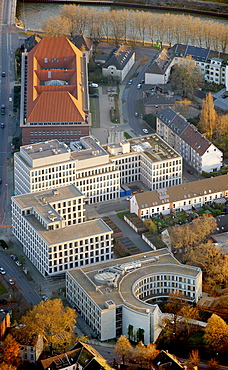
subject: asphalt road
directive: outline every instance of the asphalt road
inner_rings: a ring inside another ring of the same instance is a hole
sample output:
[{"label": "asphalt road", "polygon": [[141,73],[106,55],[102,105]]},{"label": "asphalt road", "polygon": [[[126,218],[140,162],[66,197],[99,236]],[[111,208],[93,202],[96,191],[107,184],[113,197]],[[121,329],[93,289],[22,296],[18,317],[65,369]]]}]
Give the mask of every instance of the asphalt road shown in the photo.
[{"label": "asphalt road", "polygon": [[37,305],[41,300],[40,296],[38,294],[34,289],[34,286],[27,280],[26,276],[22,271],[21,267],[18,267],[12,259],[8,256],[1,252],[0,253],[0,266],[3,267],[6,272],[6,274],[4,275],[0,275],[0,280],[9,292],[13,290],[13,286],[8,283],[9,278],[13,279],[15,287],[19,290],[24,297],[27,302],[32,305]]}]

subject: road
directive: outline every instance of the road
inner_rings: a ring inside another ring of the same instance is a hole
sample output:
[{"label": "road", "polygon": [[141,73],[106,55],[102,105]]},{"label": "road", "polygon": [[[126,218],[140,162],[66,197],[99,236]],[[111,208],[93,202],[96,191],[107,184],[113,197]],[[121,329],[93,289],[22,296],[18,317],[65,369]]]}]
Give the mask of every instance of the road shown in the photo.
[{"label": "road", "polygon": [[41,299],[37,292],[34,290],[34,286],[28,281],[21,268],[17,266],[13,260],[8,256],[1,252],[0,253],[1,268],[2,266],[6,272],[6,274],[4,275],[0,275],[0,280],[6,287],[10,292],[10,288],[12,288],[8,282],[9,278],[13,279],[14,282],[16,287],[21,293],[24,297],[27,302],[32,305],[37,305],[40,301]]}]

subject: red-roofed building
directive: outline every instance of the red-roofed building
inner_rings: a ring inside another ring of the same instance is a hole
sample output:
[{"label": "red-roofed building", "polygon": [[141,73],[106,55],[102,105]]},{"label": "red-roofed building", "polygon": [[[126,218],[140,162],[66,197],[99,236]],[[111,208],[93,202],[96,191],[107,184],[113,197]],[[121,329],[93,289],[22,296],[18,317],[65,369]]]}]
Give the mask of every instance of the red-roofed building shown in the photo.
[{"label": "red-roofed building", "polygon": [[21,108],[20,124],[22,128],[22,142],[26,145],[32,143],[46,141],[50,139],[56,139],[69,143],[89,134],[90,127],[89,122],[89,108],[87,72],[87,65],[86,60],[81,51],[66,38],[44,38],[33,48],[28,52],[24,53],[22,59],[22,73]]}]

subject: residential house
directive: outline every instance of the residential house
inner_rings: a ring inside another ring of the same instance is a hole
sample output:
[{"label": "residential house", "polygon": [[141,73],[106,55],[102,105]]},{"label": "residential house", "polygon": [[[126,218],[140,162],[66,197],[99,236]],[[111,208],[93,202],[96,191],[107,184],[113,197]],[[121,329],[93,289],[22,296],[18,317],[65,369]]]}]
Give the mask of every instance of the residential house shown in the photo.
[{"label": "residential house", "polygon": [[104,358],[90,345],[82,342],[78,342],[73,348],[72,350],[62,354],[45,359],[40,361],[41,369],[46,370],[76,370],[113,370],[113,368],[109,366]]},{"label": "residential house", "polygon": [[89,63],[89,59],[92,57],[93,53],[94,44],[93,43],[90,39],[83,35],[77,35],[73,38],[72,43],[82,52],[83,56],[87,57],[86,58],[88,64]]},{"label": "residential house", "polygon": [[144,220],[151,217],[155,217],[161,214],[168,215],[173,212],[184,211],[188,211],[194,208],[199,208],[206,204],[210,205],[215,201],[221,200],[222,201],[228,199],[228,175],[222,175],[224,176],[219,176],[202,180],[190,182],[167,188],[159,189],[147,192],[136,194],[130,199],[130,212],[134,213]]},{"label": "residential house", "polygon": [[116,48],[113,49],[109,56],[107,60],[102,66],[102,75],[105,77],[111,77],[116,80],[122,82],[132,67],[135,61],[135,52],[132,48],[122,44]]},{"label": "residential house", "polygon": [[223,162],[223,153],[203,135],[181,115],[175,112],[171,108],[167,108],[157,115],[156,130],[157,134],[159,135],[172,147],[195,169],[200,173],[203,171],[208,172],[215,172],[220,170]]},{"label": "residential house", "polygon": [[35,335],[30,339],[27,338],[22,334],[20,325],[19,327],[13,327],[10,329],[10,333],[20,345],[19,353],[19,357],[23,358],[22,359],[31,363],[36,363],[38,360],[42,352],[44,347],[43,338],[39,333],[39,335]]},{"label": "residential house", "polygon": [[145,84],[165,84],[168,82],[170,75],[171,69],[174,63],[173,60],[172,54],[166,49],[162,49],[164,50],[159,51],[155,57],[153,59],[148,69],[145,73]]},{"label": "residential house", "polygon": [[164,109],[169,108],[174,109],[175,107],[175,100],[171,97],[167,95],[159,93],[151,93],[151,94],[143,99],[144,109],[144,113],[147,114],[151,114],[156,115],[163,111]]},{"label": "residential house", "polygon": [[[129,339],[136,339],[141,340],[146,344],[155,342],[161,332],[161,328],[159,324],[162,314],[158,306],[155,302],[158,297],[167,298],[172,291],[180,291],[188,302],[198,302],[202,294],[202,271],[198,268],[182,264],[165,248],[158,250],[125,257],[115,261],[107,261],[96,266],[87,266],[66,272],[66,297],[73,307],[77,310],[101,341],[109,340],[124,335],[129,336],[129,328],[131,328],[131,336]],[[150,302],[154,300],[154,305]]]},{"label": "residential house", "polygon": [[197,366],[192,365],[190,362],[184,362],[180,360],[174,355],[170,354],[168,351],[161,350],[157,356],[153,359],[152,364],[153,362],[153,367],[151,367],[155,370],[197,370]]},{"label": "residential house", "polygon": [[66,38],[63,37],[59,38],[44,38],[29,51],[25,51],[22,55],[21,99],[20,125],[22,130],[22,141],[24,145],[37,142],[43,142],[55,138],[61,141],[70,143],[81,137],[89,134],[90,126],[87,68],[87,62],[81,51]]}]

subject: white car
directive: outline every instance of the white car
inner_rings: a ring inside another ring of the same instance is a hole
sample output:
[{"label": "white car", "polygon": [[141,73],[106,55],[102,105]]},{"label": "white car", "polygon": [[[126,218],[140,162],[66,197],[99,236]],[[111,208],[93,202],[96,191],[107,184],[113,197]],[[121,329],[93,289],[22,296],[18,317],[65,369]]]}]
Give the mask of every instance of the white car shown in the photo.
[{"label": "white car", "polygon": [[143,129],[141,130],[145,133],[146,133],[150,132],[146,129]]},{"label": "white car", "polygon": [[98,88],[98,84],[94,83],[92,83],[88,86],[95,88]]},{"label": "white car", "polygon": [[2,275],[6,274],[5,270],[1,267],[0,268],[0,272]]},{"label": "white car", "polygon": [[13,279],[10,278],[8,281],[10,285],[14,285],[14,283]]},{"label": "white car", "polygon": [[49,297],[44,295],[43,297],[42,295],[42,300],[45,301],[49,300]]},{"label": "white car", "polygon": [[21,266],[23,265],[19,262],[21,261],[16,261],[15,264],[20,267]]}]

